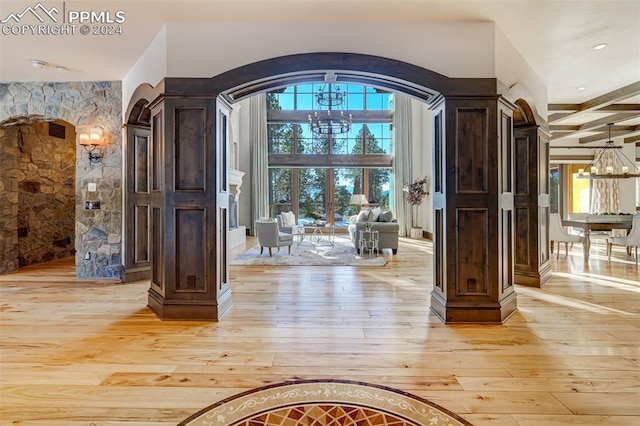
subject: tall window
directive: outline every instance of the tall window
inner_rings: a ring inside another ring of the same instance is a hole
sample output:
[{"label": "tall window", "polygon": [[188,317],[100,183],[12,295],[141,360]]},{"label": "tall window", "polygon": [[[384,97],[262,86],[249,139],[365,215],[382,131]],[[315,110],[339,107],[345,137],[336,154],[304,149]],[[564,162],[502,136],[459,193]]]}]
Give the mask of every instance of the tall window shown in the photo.
[{"label": "tall window", "polygon": [[591,179],[579,179],[579,169],[585,169],[587,165],[581,164],[567,164],[568,190],[568,213],[589,213],[590,209],[591,191]]},{"label": "tall window", "polygon": [[335,224],[339,227],[346,227],[349,217],[357,212],[358,207],[348,204],[352,194],[365,194],[370,202],[389,210],[393,190],[391,168],[393,163],[392,115],[389,105],[391,93],[360,85],[340,85],[340,89],[345,92],[345,102],[335,110],[343,110],[354,118],[349,132],[335,135],[318,135],[311,132],[308,125],[308,116],[319,109],[315,95],[324,84],[302,84],[272,92],[267,95],[267,110],[270,178],[270,195],[272,215],[291,208],[301,224],[319,218]]}]

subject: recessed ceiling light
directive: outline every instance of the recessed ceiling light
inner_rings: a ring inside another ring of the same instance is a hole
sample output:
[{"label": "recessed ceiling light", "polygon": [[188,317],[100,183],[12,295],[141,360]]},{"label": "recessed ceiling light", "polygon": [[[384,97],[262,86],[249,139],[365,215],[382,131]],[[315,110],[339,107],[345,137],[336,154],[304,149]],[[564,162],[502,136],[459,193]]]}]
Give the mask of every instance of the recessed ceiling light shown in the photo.
[{"label": "recessed ceiling light", "polygon": [[586,87],[578,87],[577,89],[578,91],[582,91],[586,90]]},{"label": "recessed ceiling light", "polygon": [[59,73],[63,73],[69,70],[65,67],[60,65],[56,65],[55,68]]},{"label": "recessed ceiling light", "polygon": [[599,50],[603,49],[607,47],[607,43],[601,43],[594,46],[593,47],[594,50]]},{"label": "recessed ceiling light", "polygon": [[35,59],[30,59],[32,66],[36,68],[43,69],[49,67],[49,64],[46,62],[41,60]]}]

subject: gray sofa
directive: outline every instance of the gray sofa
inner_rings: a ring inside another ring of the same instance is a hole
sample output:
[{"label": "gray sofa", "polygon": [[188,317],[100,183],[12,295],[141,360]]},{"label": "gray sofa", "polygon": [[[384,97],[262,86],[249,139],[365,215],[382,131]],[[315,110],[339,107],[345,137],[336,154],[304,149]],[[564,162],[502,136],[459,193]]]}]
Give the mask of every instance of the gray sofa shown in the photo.
[{"label": "gray sofa", "polygon": [[[371,224],[371,229],[379,231],[379,239],[378,246],[379,250],[386,249],[392,249],[393,255],[397,254],[399,231],[399,224],[394,220],[391,222],[367,222]],[[358,243],[358,239],[359,231],[365,228],[365,222],[356,222],[354,221],[348,225],[348,229],[352,243],[353,243],[359,254]]]}]

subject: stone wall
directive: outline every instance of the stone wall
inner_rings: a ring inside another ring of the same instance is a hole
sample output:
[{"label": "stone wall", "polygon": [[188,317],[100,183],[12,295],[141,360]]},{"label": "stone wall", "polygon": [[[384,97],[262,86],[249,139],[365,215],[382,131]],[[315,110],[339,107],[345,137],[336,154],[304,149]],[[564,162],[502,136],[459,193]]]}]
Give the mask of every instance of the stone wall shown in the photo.
[{"label": "stone wall", "polygon": [[17,169],[18,159],[20,155],[17,142],[17,137],[15,137],[16,129],[4,129],[0,126],[0,249],[0,273],[11,272],[18,269],[18,225],[19,179],[21,172]]},{"label": "stone wall", "polygon": [[[74,143],[76,157],[75,170],[75,231],[76,273],[78,277],[122,277],[122,257],[122,140],[121,131],[122,119],[121,82],[15,82],[0,84],[0,139],[6,141],[11,128],[20,125],[21,120],[32,121],[64,120],[74,126],[77,134],[87,132],[93,127],[101,127],[104,136],[103,160],[92,165],[84,148]],[[17,203],[20,184],[24,179],[16,172],[0,176],[0,230],[2,237],[0,244],[0,273],[17,268],[18,210],[14,209],[13,200]],[[10,153],[15,153],[16,145],[3,146],[0,155],[0,169],[4,171],[16,167]],[[85,200],[101,202],[100,210],[85,210]],[[88,192],[88,183],[96,183],[97,192]]]},{"label": "stone wall", "polygon": [[21,267],[74,255],[75,231],[75,134],[73,126],[64,124],[66,138],[62,139],[49,136],[49,122],[41,122],[31,125],[19,126],[14,133],[18,143],[19,153],[17,175],[19,181],[18,204],[18,260]]}]

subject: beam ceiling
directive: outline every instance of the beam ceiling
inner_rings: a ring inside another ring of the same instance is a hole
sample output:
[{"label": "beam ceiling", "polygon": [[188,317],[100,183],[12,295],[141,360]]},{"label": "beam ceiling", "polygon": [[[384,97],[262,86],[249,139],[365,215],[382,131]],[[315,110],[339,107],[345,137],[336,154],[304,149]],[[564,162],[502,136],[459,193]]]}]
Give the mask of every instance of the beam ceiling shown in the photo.
[{"label": "beam ceiling", "polygon": [[[640,95],[640,80],[616,90],[578,104],[571,104],[561,103],[548,105],[549,115],[548,120],[553,141],[561,139],[576,139],[581,143],[601,142],[608,140],[609,132],[608,124],[612,122],[611,137],[623,137],[625,143],[637,143],[640,139],[640,103],[635,102],[625,103],[623,102]],[[601,114],[603,118],[593,119],[593,114]]]}]

